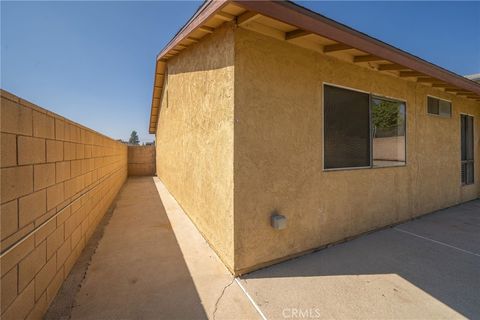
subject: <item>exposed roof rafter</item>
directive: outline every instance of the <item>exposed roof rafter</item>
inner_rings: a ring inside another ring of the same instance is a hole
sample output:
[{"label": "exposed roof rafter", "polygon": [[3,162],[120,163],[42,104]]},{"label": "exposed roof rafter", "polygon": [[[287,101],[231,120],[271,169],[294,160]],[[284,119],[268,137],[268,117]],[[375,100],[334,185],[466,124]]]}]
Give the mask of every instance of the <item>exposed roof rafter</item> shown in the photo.
[{"label": "exposed roof rafter", "polygon": [[248,23],[253,21],[259,18],[261,15],[255,12],[253,12],[249,11],[237,17],[237,25],[240,26],[241,26]]},{"label": "exposed roof rafter", "polygon": [[312,34],[313,33],[309,32],[299,29],[285,33],[285,40],[291,40],[304,37]]},{"label": "exposed roof rafter", "polygon": [[383,71],[389,71],[404,70],[408,70],[409,68],[402,65],[396,64],[392,63],[394,64],[381,64],[378,66],[378,70]]},{"label": "exposed roof rafter", "polygon": [[351,46],[342,43],[338,43],[336,44],[328,45],[324,46],[323,51],[325,53],[329,53],[333,52],[342,51],[353,49]]},{"label": "exposed roof rafter", "polygon": [[[293,42],[308,49],[331,54],[344,60],[356,63],[369,62],[374,62],[379,71],[391,71],[400,77],[431,85],[436,88],[458,88],[457,94],[478,101],[480,100],[480,84],[449,71],[369,36],[300,6],[290,1],[282,1],[266,0],[262,1],[250,0],[217,0],[205,2],[194,15],[157,56],[157,66],[156,71],[163,73],[165,66],[158,63],[165,64],[169,59],[193,43],[199,42],[202,37],[212,33],[221,23],[234,20],[238,26],[254,30],[280,40],[291,40],[305,37],[304,41]],[[151,133],[156,130],[158,120],[156,116],[160,111],[159,88],[161,97],[164,78],[155,76],[154,90],[152,100],[150,123]]]},{"label": "exposed roof rafter", "polygon": [[372,62],[385,60],[382,58],[380,58],[373,55],[362,55],[360,56],[354,56],[353,61],[353,62],[357,63],[366,62]]}]

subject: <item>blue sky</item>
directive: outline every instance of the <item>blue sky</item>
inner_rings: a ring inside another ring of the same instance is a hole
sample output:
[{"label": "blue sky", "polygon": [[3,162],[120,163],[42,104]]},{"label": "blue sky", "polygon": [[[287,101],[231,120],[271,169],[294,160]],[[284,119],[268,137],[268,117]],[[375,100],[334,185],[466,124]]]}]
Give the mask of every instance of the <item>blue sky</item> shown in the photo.
[{"label": "blue sky", "polygon": [[[200,5],[199,1],[97,2],[92,1],[76,2],[1,2],[1,87],[37,104],[114,138],[128,139],[130,132],[136,129],[142,141],[153,141],[153,136],[148,134],[148,123],[152,90],[155,56]],[[441,66],[460,74],[480,73],[480,2],[328,2],[300,1],[302,5]]]}]

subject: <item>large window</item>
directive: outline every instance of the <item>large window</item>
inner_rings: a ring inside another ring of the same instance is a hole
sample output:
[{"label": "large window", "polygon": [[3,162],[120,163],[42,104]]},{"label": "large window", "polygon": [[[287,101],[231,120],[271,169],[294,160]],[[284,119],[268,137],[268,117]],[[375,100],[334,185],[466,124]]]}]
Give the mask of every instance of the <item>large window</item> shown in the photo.
[{"label": "large window", "polygon": [[462,184],[468,185],[474,183],[474,138],[473,117],[466,115],[461,115],[461,178]]},{"label": "large window", "polygon": [[330,169],[396,166],[405,164],[405,103],[370,95],[370,94],[333,86],[324,85],[324,169]]}]

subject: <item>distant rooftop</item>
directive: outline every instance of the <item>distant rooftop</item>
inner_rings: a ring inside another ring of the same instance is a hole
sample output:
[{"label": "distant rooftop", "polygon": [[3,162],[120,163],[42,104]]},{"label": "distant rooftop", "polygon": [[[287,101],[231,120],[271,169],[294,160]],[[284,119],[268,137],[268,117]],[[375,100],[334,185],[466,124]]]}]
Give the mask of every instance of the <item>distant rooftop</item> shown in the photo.
[{"label": "distant rooftop", "polygon": [[480,83],[480,73],[476,73],[478,74],[466,75],[465,77],[469,79],[478,83]]}]

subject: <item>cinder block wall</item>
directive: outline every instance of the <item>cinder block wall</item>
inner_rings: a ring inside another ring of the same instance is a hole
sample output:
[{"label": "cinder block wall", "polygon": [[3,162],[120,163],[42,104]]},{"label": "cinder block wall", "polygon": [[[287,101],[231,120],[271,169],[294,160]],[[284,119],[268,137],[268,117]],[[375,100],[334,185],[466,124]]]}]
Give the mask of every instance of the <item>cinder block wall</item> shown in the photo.
[{"label": "cinder block wall", "polygon": [[1,91],[1,294],[1,319],[41,318],[77,259],[92,233],[126,179],[127,173],[127,146],[21,99],[7,92]]},{"label": "cinder block wall", "polygon": [[134,146],[128,145],[128,176],[151,176],[155,175],[156,168],[155,165],[156,160],[155,147],[154,145],[142,146]]}]

